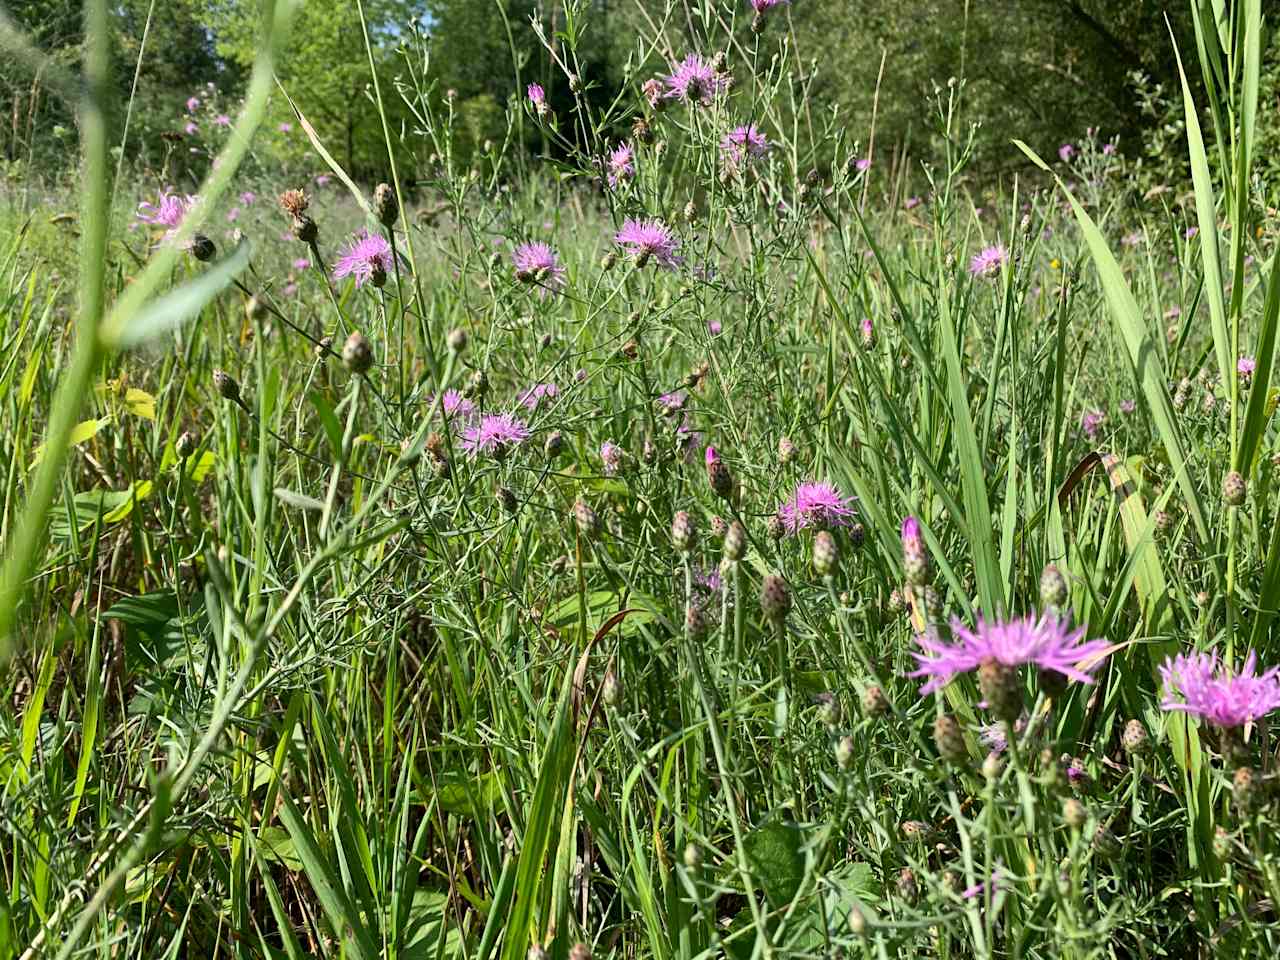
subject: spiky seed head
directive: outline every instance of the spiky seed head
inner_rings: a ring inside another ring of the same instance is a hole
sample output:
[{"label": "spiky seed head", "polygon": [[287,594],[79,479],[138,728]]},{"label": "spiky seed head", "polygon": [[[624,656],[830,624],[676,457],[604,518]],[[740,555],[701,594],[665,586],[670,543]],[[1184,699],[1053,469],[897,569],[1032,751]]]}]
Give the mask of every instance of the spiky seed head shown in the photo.
[{"label": "spiky seed head", "polygon": [[583,538],[589,540],[598,537],[600,529],[600,523],[595,511],[581,498],[574,503],[573,514],[578,531]]},{"label": "spiky seed head", "polygon": [[371,347],[366,338],[358,331],[353,331],[345,341],[342,352],[342,361],[348,371],[357,375],[367,372],[373,364],[373,356]]},{"label": "spiky seed head", "polygon": [[796,455],[796,447],[789,437],[784,436],[779,439],[778,446],[778,457],[780,464],[786,465],[792,462]]},{"label": "spiky seed head", "polygon": [[189,431],[185,431],[175,440],[175,453],[180,459],[184,460],[190,457],[194,452],[198,444],[197,439],[193,433]]},{"label": "spiky seed head", "polygon": [[838,570],[840,557],[838,543],[830,532],[824,530],[818,532],[815,536],[813,544],[813,565],[816,572],[824,578],[832,577]]},{"label": "spiky seed head", "polygon": [[880,717],[887,713],[890,707],[888,700],[880,686],[876,685],[869,685],[862,693],[861,701],[864,712],[871,717]]},{"label": "spiky seed head", "polygon": [[216,255],[216,245],[210,238],[202,234],[195,234],[192,238],[190,244],[190,252],[197,261],[204,262],[210,262]]},{"label": "spiky seed head", "polygon": [[606,707],[614,707],[620,702],[622,690],[620,682],[613,670],[609,669],[602,680],[601,689],[601,698]]},{"label": "spiky seed head", "polygon": [[978,674],[979,689],[989,708],[997,719],[1012,723],[1016,720],[1023,708],[1023,690],[1017,669],[1006,665],[993,657],[988,657],[979,665]]},{"label": "spiky seed head", "polygon": [[918,897],[919,893],[918,881],[913,869],[909,867],[903,867],[899,873],[897,879],[897,892],[902,899],[909,903],[914,903]]},{"label": "spiky seed head", "polygon": [[214,369],[212,378],[215,389],[220,396],[230,401],[239,403],[241,398],[240,384],[222,369]]},{"label": "spiky seed head", "polygon": [[708,627],[707,620],[700,607],[692,603],[686,608],[685,626],[688,637],[692,640],[700,640],[706,635]]},{"label": "spiky seed head", "polygon": [[1149,745],[1148,733],[1144,724],[1139,719],[1131,719],[1126,723],[1121,738],[1122,746],[1126,753],[1132,756],[1142,755],[1147,752]]},{"label": "spiky seed head", "polygon": [[934,741],[940,757],[944,760],[951,763],[960,763],[967,759],[968,753],[962,731],[958,722],[955,717],[949,714],[941,714],[935,720],[933,728]]},{"label": "spiky seed head", "polygon": [[384,182],[378,184],[374,192],[374,211],[379,223],[388,228],[393,226],[399,217],[399,208],[396,194],[390,185]]},{"label": "spiky seed head", "polygon": [[784,520],[776,513],[770,516],[766,522],[766,532],[770,539],[780,541],[786,535],[786,526]]},{"label": "spiky seed head", "polygon": [[791,607],[791,595],[786,582],[781,576],[774,574],[765,575],[761,588],[760,601],[761,611],[767,620],[778,625],[785,619]]},{"label": "spiky seed head", "polygon": [[998,779],[1003,771],[1004,767],[1004,759],[1001,754],[993,750],[988,753],[983,762],[982,767],[982,773],[985,779],[989,781],[994,781]]},{"label": "spiky seed head", "polygon": [[686,845],[683,854],[683,861],[686,868],[690,871],[697,871],[702,866],[703,860],[703,856],[701,848],[696,844],[692,842]]},{"label": "spiky seed head", "polygon": [[294,235],[298,240],[308,244],[314,244],[318,238],[318,227],[313,218],[306,214],[302,214],[293,218],[291,228]]},{"label": "spiky seed head", "polygon": [[671,536],[673,545],[679,553],[686,554],[693,550],[697,541],[697,531],[694,521],[688,512],[682,510],[675,513],[672,520],[671,529]]},{"label": "spiky seed head", "polygon": [[1233,801],[1238,812],[1243,815],[1248,815],[1256,810],[1262,797],[1263,784],[1252,768],[1247,766],[1241,766],[1235,771],[1232,784],[1232,791]]},{"label": "spiky seed head", "polygon": [[855,743],[852,736],[846,735],[837,742],[835,749],[835,757],[838,768],[843,771],[848,770],[855,752]]},{"label": "spiky seed head", "polygon": [[725,534],[723,544],[723,554],[726,560],[733,562],[738,562],[745,556],[747,541],[745,528],[740,521],[734,520],[729,526]]},{"label": "spiky seed head", "polygon": [[558,430],[553,430],[547,437],[544,443],[544,455],[549,460],[555,460],[561,453],[564,446],[564,439],[562,433]]},{"label": "spiky seed head", "polygon": [[465,352],[468,342],[468,334],[463,328],[454,328],[448,333],[446,341],[449,351],[456,355]]},{"label": "spiky seed head", "polygon": [[1064,823],[1073,830],[1081,829],[1085,825],[1087,818],[1087,812],[1085,806],[1077,799],[1072,797],[1064,800],[1062,810],[1062,818]]},{"label": "spiky seed head", "polygon": [[285,191],[279,196],[279,203],[283,210],[291,217],[297,218],[305,212],[309,205],[309,198],[302,189],[290,189]]},{"label": "spiky seed head", "polygon": [[1244,504],[1246,497],[1246,485],[1243,476],[1237,471],[1229,471],[1224,478],[1222,489],[1223,498],[1226,504],[1231,507],[1238,507]]},{"label": "spiky seed head", "polygon": [[1040,580],[1040,597],[1042,606],[1060,609],[1065,605],[1069,597],[1068,585],[1063,575],[1055,565],[1049,564],[1044,567]]}]

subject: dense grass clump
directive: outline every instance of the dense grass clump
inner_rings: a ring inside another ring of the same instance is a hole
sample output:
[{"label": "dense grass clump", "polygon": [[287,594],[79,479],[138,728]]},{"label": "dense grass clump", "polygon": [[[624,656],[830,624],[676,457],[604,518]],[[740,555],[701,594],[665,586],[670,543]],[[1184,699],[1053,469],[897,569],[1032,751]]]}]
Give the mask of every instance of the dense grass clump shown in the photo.
[{"label": "dense grass clump", "polygon": [[[1260,9],[1245,1],[1203,42],[1215,164],[1188,93],[1190,189],[1135,195],[1117,153],[1092,132],[1047,164],[1019,142],[1027,174],[980,205],[971,194],[960,82],[930,103],[947,165],[886,175],[840,116],[799,123],[786,99],[799,70],[780,25],[785,3],[702,3],[700,49],[668,49],[659,17],[637,51],[631,94],[602,113],[586,95],[558,114],[536,84],[511,106],[510,126],[534,125],[547,149],[536,161],[492,142],[470,166],[454,162],[454,116],[434,95],[420,36],[407,32],[399,88],[371,90],[371,111],[397,97],[417,126],[385,129],[389,157],[415,155],[421,165],[360,186],[313,136],[318,178],[239,178],[292,8],[277,2],[237,124],[203,184],[113,176],[104,131],[106,59],[88,31],[80,198],[6,195],[0,404],[5,429],[0,652],[8,666],[0,722],[0,956],[380,957],[1145,956],[1273,955],[1280,945],[1275,747],[1265,718],[1280,705],[1274,621],[1280,598],[1273,376],[1280,293],[1274,231],[1250,180]],[[553,53],[575,91],[588,83],[573,57],[590,5],[570,1]]]}]

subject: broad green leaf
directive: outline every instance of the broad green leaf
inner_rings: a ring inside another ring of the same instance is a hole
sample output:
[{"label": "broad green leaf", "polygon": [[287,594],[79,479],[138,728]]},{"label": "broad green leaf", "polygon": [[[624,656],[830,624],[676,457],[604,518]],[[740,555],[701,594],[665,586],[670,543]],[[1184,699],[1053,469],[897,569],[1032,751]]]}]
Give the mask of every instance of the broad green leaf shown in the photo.
[{"label": "broad green leaf", "polygon": [[138,502],[149,497],[153,489],[153,483],[149,479],[132,484],[126,494],[126,499],[106,514],[103,518],[104,522],[109,523],[119,522],[129,516]]},{"label": "broad green leaf", "polygon": [[804,834],[798,826],[774,818],[746,835],[743,842],[748,862],[755,878],[760,884],[771,907],[778,909],[790,903],[800,886],[804,873]]},{"label": "broad green leaf", "polygon": [[156,417],[156,399],[150,394],[138,388],[128,388],[125,395],[124,401],[126,409],[133,415],[154,421]]},{"label": "broad green leaf", "polygon": [[[106,426],[112,422],[110,416],[99,419],[91,419],[80,422],[72,429],[68,442],[68,446],[74,446],[83,443],[92,438]],[[44,451],[44,444],[40,444],[35,450],[30,468],[36,467],[41,461]]]}]

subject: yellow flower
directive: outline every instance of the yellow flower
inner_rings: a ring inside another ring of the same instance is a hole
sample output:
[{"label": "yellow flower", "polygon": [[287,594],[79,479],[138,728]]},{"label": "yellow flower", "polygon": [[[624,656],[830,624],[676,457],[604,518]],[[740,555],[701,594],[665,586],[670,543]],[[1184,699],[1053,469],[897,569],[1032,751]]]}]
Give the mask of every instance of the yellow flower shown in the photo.
[{"label": "yellow flower", "polygon": [[1055,271],[1061,269],[1061,263],[1058,258],[1053,258],[1050,262],[1050,267]]}]

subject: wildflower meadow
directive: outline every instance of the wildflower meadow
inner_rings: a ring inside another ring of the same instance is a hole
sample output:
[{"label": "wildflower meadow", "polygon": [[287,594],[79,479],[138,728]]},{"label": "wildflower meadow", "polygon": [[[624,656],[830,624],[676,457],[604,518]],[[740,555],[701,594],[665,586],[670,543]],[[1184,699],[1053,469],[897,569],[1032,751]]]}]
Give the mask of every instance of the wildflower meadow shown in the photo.
[{"label": "wildflower meadow", "polygon": [[[0,51],[70,126],[39,133],[69,158],[62,174],[15,153],[0,184],[0,473],[0,960],[77,957],[452,960],[1276,957],[1280,952],[1280,751],[1269,730],[1280,706],[1280,386],[1275,375],[1280,296],[1273,143],[1280,79],[1275,10],[1258,0],[1178,0],[1169,24],[1131,41],[1158,49],[1177,85],[1134,80],[1147,142],[1086,122],[1066,142],[973,107],[1003,56],[979,45],[904,101],[886,53],[868,106],[840,106],[843,60],[824,55],[815,21],[848,13],[822,0],[499,1],[492,55],[462,65],[505,89],[504,100],[452,87],[434,36],[462,6],[387,21],[385,2],[284,0],[216,5],[194,36],[218,40],[208,82],[154,81],[148,63],[175,54],[162,4],[84,2],[71,58],[50,53],[55,4],[0,9]],[[954,30],[969,29],[969,3],[954,3]]]}]

